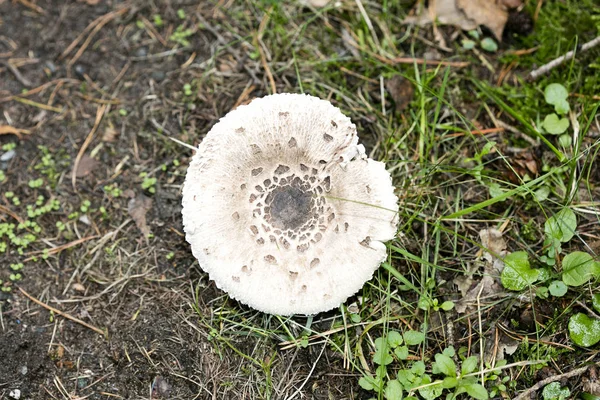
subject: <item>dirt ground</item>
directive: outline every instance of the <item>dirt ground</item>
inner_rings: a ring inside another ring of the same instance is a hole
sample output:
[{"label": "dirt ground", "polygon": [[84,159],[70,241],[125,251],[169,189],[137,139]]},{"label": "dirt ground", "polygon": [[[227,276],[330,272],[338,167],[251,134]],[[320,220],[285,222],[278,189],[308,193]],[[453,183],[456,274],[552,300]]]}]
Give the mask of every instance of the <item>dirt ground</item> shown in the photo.
[{"label": "dirt ground", "polygon": [[[265,396],[255,392],[263,376],[255,364],[224,349],[214,349],[208,327],[200,325],[197,312],[204,312],[210,322],[211,304],[224,299],[201,273],[183,238],[180,214],[180,189],[190,151],[164,138],[158,131],[178,133],[181,140],[194,144],[200,140],[199,133],[242,99],[237,90],[217,87],[200,95],[205,99],[190,106],[181,101],[181,86],[204,75],[217,38],[203,30],[189,38],[184,47],[164,47],[165,39],[149,22],[145,28],[138,27],[160,13],[167,32],[179,26],[177,10],[182,9],[195,20],[207,12],[201,4],[166,2],[159,6],[148,2],[41,1],[36,3],[0,0],[0,121],[27,128],[31,134],[0,136],[1,145],[21,139],[14,158],[7,162],[7,180],[0,184],[4,205],[8,201],[4,194],[11,191],[25,201],[41,195],[60,201],[60,208],[40,218],[53,246],[81,242],[54,256],[27,262],[20,288],[39,300],[100,329],[103,334],[48,312],[16,290],[1,293],[2,324],[0,334],[0,399],[19,389],[24,399],[151,399],[253,399]],[[276,341],[269,341],[254,357],[270,359],[274,396],[281,396],[304,378],[319,355],[310,350],[278,351]],[[335,382],[336,362],[324,356],[302,391],[324,399],[347,384]],[[41,177],[37,166],[44,155],[38,146],[45,146],[55,157],[55,174],[40,188],[29,188],[28,181]],[[65,237],[54,225],[77,209],[87,199],[95,211],[103,206],[107,213],[72,221]],[[146,241],[128,210],[147,204],[147,227],[154,235]],[[163,174],[161,186],[143,194],[140,173]],[[70,179],[81,145],[87,146],[86,156],[79,161],[75,186]],[[107,185],[118,186],[124,194],[108,199],[103,189]],[[15,102],[12,95],[31,91],[21,97],[37,103]],[[241,73],[231,71],[232,89]],[[2,255],[3,266],[17,261]],[[2,215],[0,222],[13,222],[10,215]],[[233,343],[243,347],[246,339],[242,336]],[[92,162],[87,155],[94,150],[98,161]],[[6,59],[10,58],[18,67],[9,69]],[[346,395],[356,388],[343,389]]]},{"label": "dirt ground", "polygon": [[[261,66],[266,46],[251,48],[247,43],[260,40],[237,33],[234,24],[258,25],[251,12],[238,12],[234,1],[0,0],[0,127],[19,127],[10,131],[0,131],[0,169],[7,177],[0,181],[0,229],[11,229],[27,242],[0,255],[0,399],[37,399],[368,399],[373,394],[358,387],[360,372],[347,368],[342,340],[313,338],[310,346],[289,346],[289,340],[302,337],[306,325],[321,333],[341,325],[337,312],[319,314],[314,320],[298,317],[287,319],[257,313],[228,299],[201,270],[185,242],[181,218],[181,188],[192,151],[167,137],[195,146],[216,121],[234,107],[273,91],[291,91],[298,83],[293,58],[280,56],[289,49],[270,48],[271,66],[278,75],[276,83]],[[385,131],[360,89],[364,80],[374,98],[385,91],[380,82],[346,69],[345,79],[358,113],[354,117],[368,146],[376,147],[378,129]],[[514,330],[532,332],[540,315],[545,324],[558,306],[543,304],[489,308],[487,332],[499,332],[493,321],[502,317],[518,326]],[[463,184],[449,168],[447,173],[430,173],[442,192],[462,193],[465,203],[485,200],[488,191],[468,177]],[[402,245],[418,255],[425,225],[414,220]],[[463,260],[453,254],[455,262],[435,278],[445,283],[438,292],[453,295],[448,282],[464,268]],[[515,165],[529,167],[545,156],[538,145],[534,151],[515,153]],[[528,222],[542,230],[543,220],[520,204],[515,212],[515,223]],[[478,230],[466,227],[465,255],[475,257]],[[314,45],[316,55],[334,49],[344,57],[353,51],[325,41]],[[471,349],[474,326],[457,323],[456,334]],[[502,170],[504,160],[496,161],[501,179],[519,181],[520,169]],[[483,111],[467,102],[456,107],[474,121]],[[24,225],[27,215],[46,204],[52,205],[34,218],[38,225]],[[583,221],[580,230],[595,235],[595,216]],[[566,335],[556,333],[557,355],[569,344]],[[414,93],[401,105],[403,93],[393,97],[399,110],[407,106]],[[496,203],[490,212],[501,217],[508,206]],[[400,117],[405,129],[422,116]],[[555,365],[565,368],[577,358],[566,356]],[[431,36],[414,37],[430,51]],[[447,338],[434,326],[431,334],[442,343]],[[413,196],[439,196],[434,189],[426,189]],[[600,180],[600,169],[590,169],[591,182]],[[491,73],[481,66],[473,74],[487,78]],[[345,30],[345,20],[336,20],[336,29]],[[471,94],[456,93],[457,104]],[[414,293],[402,299],[416,304]],[[401,273],[410,272],[405,264],[397,266]],[[273,1],[258,1],[266,10]],[[307,77],[304,85],[319,85]],[[503,77],[511,75],[514,62]],[[359,337],[362,326],[352,332]]]}]

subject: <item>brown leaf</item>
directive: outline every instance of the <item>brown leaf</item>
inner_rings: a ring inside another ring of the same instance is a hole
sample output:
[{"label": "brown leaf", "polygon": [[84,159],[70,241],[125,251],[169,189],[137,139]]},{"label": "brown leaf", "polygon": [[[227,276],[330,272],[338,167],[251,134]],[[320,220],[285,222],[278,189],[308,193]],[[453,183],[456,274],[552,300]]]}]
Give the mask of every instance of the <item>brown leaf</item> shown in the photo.
[{"label": "brown leaf", "polygon": [[0,125],[0,135],[9,134],[13,134],[19,137],[20,138],[22,134],[26,134],[30,133],[28,130],[15,128],[11,126],[7,125]]},{"label": "brown leaf", "polygon": [[506,7],[502,4],[500,4],[494,0],[455,0],[458,7],[470,20],[475,22],[478,25],[483,25],[489,28],[498,40],[502,41],[502,34],[505,25],[508,19],[508,12]]},{"label": "brown leaf", "polygon": [[522,0],[430,0],[428,8],[420,15],[415,18],[407,18],[405,21],[410,23],[413,22],[420,25],[424,25],[437,21],[442,24],[455,26],[465,30],[471,30],[480,25],[485,26],[490,29],[499,41],[501,41],[504,28],[508,18],[508,9],[517,7],[522,4]]},{"label": "brown leaf", "polygon": [[102,141],[107,142],[115,142],[119,135],[119,132],[111,125],[113,124],[108,124],[110,125],[106,127],[102,136]]},{"label": "brown leaf", "polygon": [[77,167],[76,174],[75,174],[78,178],[87,176],[98,166],[99,162],[93,158],[89,156],[84,154],[81,159]]},{"label": "brown leaf", "polygon": [[311,6],[317,8],[321,8],[326,6],[330,1],[331,0],[300,0],[300,3],[304,5]]},{"label": "brown leaf", "polygon": [[150,233],[150,229],[147,224],[146,219],[146,214],[152,207],[152,199],[148,197],[143,194],[140,194],[136,197],[131,199],[128,203],[128,212],[136,224],[136,225],[140,231],[146,239]]},{"label": "brown leaf", "polygon": [[502,236],[502,232],[494,228],[484,229],[479,232],[482,247],[486,250],[483,254],[483,258],[493,265],[498,259],[505,256],[507,252],[506,251],[507,244],[506,243]]},{"label": "brown leaf", "polygon": [[413,99],[414,95],[414,88],[411,82],[405,78],[400,75],[394,75],[391,79],[387,80],[385,86],[387,90],[394,101],[396,109],[399,112],[403,111]]}]

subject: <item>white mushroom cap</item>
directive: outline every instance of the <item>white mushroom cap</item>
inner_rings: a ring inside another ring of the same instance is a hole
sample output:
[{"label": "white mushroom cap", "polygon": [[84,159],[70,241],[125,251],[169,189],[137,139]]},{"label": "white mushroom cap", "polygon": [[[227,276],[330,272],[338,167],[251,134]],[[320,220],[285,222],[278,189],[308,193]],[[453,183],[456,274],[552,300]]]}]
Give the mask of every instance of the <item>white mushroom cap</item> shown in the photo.
[{"label": "white mushroom cap", "polygon": [[308,95],[290,94],[276,94],[257,99],[230,112],[213,127],[200,145],[188,169],[183,190],[183,220],[186,238],[201,266],[215,283],[232,297],[260,311],[281,315],[314,314],[337,307],[362,287],[386,257],[386,247],[382,242],[392,239],[396,234],[398,205],[391,179],[383,163],[366,158],[363,145],[359,145],[355,125],[329,102]]}]

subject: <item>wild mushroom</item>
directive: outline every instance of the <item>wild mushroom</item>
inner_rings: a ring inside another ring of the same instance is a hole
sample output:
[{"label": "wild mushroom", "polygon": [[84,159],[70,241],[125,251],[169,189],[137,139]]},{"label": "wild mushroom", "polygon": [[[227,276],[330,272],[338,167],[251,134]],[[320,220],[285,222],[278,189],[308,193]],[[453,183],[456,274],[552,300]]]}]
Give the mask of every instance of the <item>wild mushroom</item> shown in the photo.
[{"label": "wild mushroom", "polygon": [[383,164],[366,157],[363,146],[359,145],[355,125],[331,103],[308,95],[276,94],[257,99],[230,112],[213,127],[199,146],[188,169],[183,190],[183,221],[187,240],[200,264],[217,286],[239,301],[263,312],[282,315],[299,314],[313,314],[335,308],[360,289],[386,257],[386,247],[382,242],[392,239],[396,234],[398,205],[390,175]]}]

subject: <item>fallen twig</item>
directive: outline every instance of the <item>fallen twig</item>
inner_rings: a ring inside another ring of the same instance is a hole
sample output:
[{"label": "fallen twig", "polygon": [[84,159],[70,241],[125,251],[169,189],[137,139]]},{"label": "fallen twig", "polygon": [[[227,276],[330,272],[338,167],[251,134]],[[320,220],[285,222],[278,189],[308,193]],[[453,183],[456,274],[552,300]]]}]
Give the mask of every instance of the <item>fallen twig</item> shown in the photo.
[{"label": "fallen twig", "polygon": [[23,261],[28,261],[32,260],[34,255],[40,254],[44,254],[52,255],[60,252],[67,249],[78,245],[90,240],[100,237],[96,235],[94,236],[90,236],[86,237],[67,243],[63,245],[52,248],[53,249],[38,250],[26,253],[25,255],[32,256]]},{"label": "fallen twig", "polygon": [[48,310],[54,313],[70,320],[90,329],[96,332],[105,337],[107,336],[107,330],[102,330],[87,323],[83,321],[57,309],[42,302],[29,294],[24,290],[20,286],[18,289],[28,298],[35,303]]},{"label": "fallen twig", "polygon": [[21,103],[48,111],[57,112],[55,113],[60,113],[64,110],[61,108],[51,106],[28,99],[27,99],[20,97],[14,97],[13,100],[14,100]]},{"label": "fallen twig", "polygon": [[8,208],[1,205],[0,206],[0,213],[2,213],[6,214],[10,216],[20,223],[24,223],[24,220],[20,218],[17,214],[13,212],[9,209]]},{"label": "fallen twig", "polygon": [[28,88],[32,86],[32,83],[26,78],[21,74],[17,67],[16,67],[12,64],[9,62],[2,61],[1,63],[7,67],[8,69],[22,85]]},{"label": "fallen twig", "polygon": [[550,383],[569,378],[579,376],[585,372],[590,366],[585,366],[563,374],[555,375],[540,381],[530,388],[523,392],[512,400],[524,400],[529,398],[532,393],[536,392],[543,387]]},{"label": "fallen twig", "polygon": [[15,128],[9,125],[0,125],[0,135],[10,134],[14,134],[15,135],[20,139],[21,139],[21,134],[29,134],[30,132],[29,130],[23,129]]},{"label": "fallen twig", "polygon": [[385,63],[393,65],[396,64],[410,64],[438,66],[443,66],[456,67],[461,68],[470,65],[470,63],[461,61],[457,62],[450,61],[434,60],[430,60],[419,58],[407,57],[387,58],[373,53],[372,56]]},{"label": "fallen twig", "polygon": [[[540,76],[547,73],[554,68],[560,65],[566,61],[571,59],[576,55],[576,50],[572,50],[564,55],[557,58],[553,60],[539,68],[533,71],[529,75],[529,80],[535,80]],[[588,50],[600,44],[600,35],[594,39],[582,45],[579,52],[583,52]]]}]

